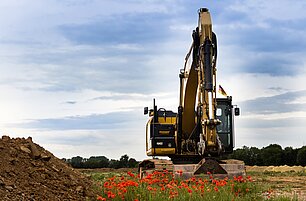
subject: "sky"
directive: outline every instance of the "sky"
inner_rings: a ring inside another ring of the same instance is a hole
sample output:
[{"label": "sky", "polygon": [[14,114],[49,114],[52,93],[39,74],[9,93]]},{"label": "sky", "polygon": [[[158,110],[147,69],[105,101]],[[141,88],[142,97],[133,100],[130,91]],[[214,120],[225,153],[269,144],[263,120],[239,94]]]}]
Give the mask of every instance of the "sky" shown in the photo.
[{"label": "sky", "polygon": [[177,111],[179,90],[179,72],[184,64],[184,59],[192,41],[191,34],[197,25],[198,17],[197,10],[202,7],[209,8],[212,18],[214,31],[218,39],[217,83],[223,87],[227,94],[233,96],[233,103],[241,107],[241,116],[235,118],[235,147],[254,146],[260,148],[276,143],[284,147],[291,146],[297,148],[306,144],[306,56],[306,2],[302,0],[291,1],[287,0],[230,0],[219,1],[147,0],[46,0],[42,1],[22,0],[1,0],[0,5],[0,134],[12,137],[32,137],[34,141],[61,158],[100,156],[116,159],[125,154],[138,160],[145,159],[145,125],[149,117],[143,115],[143,107],[151,105],[154,97],[158,106]]}]

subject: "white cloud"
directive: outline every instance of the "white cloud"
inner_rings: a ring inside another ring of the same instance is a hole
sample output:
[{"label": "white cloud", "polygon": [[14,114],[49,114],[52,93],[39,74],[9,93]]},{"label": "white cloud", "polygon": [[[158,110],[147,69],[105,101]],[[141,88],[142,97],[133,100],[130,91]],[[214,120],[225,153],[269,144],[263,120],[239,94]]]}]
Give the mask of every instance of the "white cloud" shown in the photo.
[{"label": "white cloud", "polygon": [[[34,121],[56,119],[67,119],[67,117],[88,117],[115,112],[136,110],[141,113],[142,107],[152,105],[152,100],[155,96],[158,106],[177,111],[179,87],[178,69],[183,68],[185,56],[191,43],[191,31],[197,24],[197,10],[201,5],[196,2],[158,1],[60,1],[49,0],[40,2],[24,1],[1,1],[0,6],[0,112],[1,132],[13,136],[33,136],[33,139],[61,157],[100,155],[105,155],[110,158],[118,158],[125,153],[140,160],[144,157],[144,127],[148,117],[144,116],[123,130],[119,128],[107,130],[100,129],[62,130],[45,130],[41,128],[20,128],[12,126],[30,123]],[[260,3],[251,1],[236,1],[225,8],[221,5],[230,3],[210,1],[213,26],[218,37],[219,50],[218,61],[218,82],[233,99],[234,103],[282,94],[288,92],[305,90],[304,82],[306,78],[305,65],[305,48],[303,44],[305,36],[305,3],[299,0],[293,4],[289,1],[264,1]],[[300,146],[303,127],[289,127],[275,128],[274,124],[267,127],[247,128],[243,122],[255,122],[259,119],[272,120],[282,120],[288,118],[305,118],[305,114],[301,111],[288,112],[278,117],[280,113],[265,115],[251,113],[242,109],[242,116],[237,118],[237,146],[247,145],[252,146],[265,146],[269,143],[281,143],[287,146]],[[103,23],[110,25],[118,24],[117,29],[110,31],[105,40],[83,37],[107,34],[103,30],[108,27]],[[117,30],[128,30],[125,40],[113,41],[121,35],[115,35]],[[290,104],[305,104],[305,96],[289,101]],[[288,135],[293,131],[297,133],[294,139]],[[272,133],[268,138],[262,137],[267,133]],[[63,27],[72,32],[63,32]]]},{"label": "white cloud", "polygon": [[304,9],[306,5],[305,1],[301,0],[295,1],[293,4],[291,1],[285,0],[273,0],[267,1],[263,0],[255,1],[257,2],[250,0],[246,1],[237,1],[229,6],[230,10],[243,12],[248,14],[248,15],[256,17],[256,20],[261,20],[269,18],[271,19],[282,20],[297,20],[305,18],[306,16]]}]

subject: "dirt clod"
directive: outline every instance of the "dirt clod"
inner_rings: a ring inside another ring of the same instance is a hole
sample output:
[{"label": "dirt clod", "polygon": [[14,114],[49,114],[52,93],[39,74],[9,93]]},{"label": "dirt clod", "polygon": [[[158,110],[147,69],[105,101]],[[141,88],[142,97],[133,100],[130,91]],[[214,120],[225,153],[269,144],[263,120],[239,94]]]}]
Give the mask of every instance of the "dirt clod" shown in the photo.
[{"label": "dirt clod", "polygon": [[1,200],[50,200],[89,200],[96,197],[91,180],[78,171],[70,167],[65,163],[43,148],[33,142],[31,137],[26,139],[22,138],[11,138],[8,136],[3,136],[0,140],[0,190]]}]

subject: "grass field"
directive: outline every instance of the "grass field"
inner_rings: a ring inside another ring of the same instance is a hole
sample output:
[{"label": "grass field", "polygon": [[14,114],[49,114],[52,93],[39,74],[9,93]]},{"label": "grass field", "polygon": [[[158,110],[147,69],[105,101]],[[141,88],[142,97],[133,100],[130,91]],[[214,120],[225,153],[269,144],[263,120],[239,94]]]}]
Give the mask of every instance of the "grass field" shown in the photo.
[{"label": "grass field", "polygon": [[170,200],[182,201],[185,200],[218,200],[222,201],[245,200],[272,200],[276,201],[295,200],[305,200],[306,188],[306,177],[305,173],[288,172],[284,173],[260,172],[248,172],[246,177],[237,177],[230,179],[225,178],[221,180],[214,178],[212,174],[201,178],[193,178],[185,180],[179,178],[174,179],[173,174],[168,172],[157,172],[147,175],[142,179],[138,178],[135,169],[113,170],[98,169],[89,171],[84,172],[89,175],[96,182],[98,191],[97,200],[153,200],[151,201]]},{"label": "grass field", "polygon": [[270,189],[272,189],[275,196],[279,196],[280,195],[285,196],[291,198],[298,198],[298,200],[305,201],[306,199],[306,172],[271,172],[265,171],[267,172],[248,172],[248,175],[252,176],[256,182],[257,185],[269,185]]}]

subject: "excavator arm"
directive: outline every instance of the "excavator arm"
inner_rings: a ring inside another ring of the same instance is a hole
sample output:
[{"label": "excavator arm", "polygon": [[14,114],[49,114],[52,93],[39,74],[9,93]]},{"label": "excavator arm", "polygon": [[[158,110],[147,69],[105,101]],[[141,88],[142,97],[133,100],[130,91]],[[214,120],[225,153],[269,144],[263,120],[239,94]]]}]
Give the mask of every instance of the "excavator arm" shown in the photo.
[{"label": "excavator arm", "polygon": [[[191,48],[185,59],[185,65],[180,75],[181,82],[180,89],[180,104],[179,108],[182,112],[178,117],[180,120],[181,126],[180,135],[183,142],[183,151],[185,146],[185,152],[190,152],[191,148],[187,146],[193,143],[193,147],[197,147],[193,150],[194,154],[204,155],[206,153],[220,153],[222,148],[221,144],[216,131],[216,126],[221,122],[215,118],[216,102],[216,71],[217,43],[216,36],[212,31],[212,24],[210,14],[208,9],[203,8],[199,10],[199,22],[198,26],[192,33],[193,41]],[[192,65],[187,66],[188,62]],[[187,60],[193,60],[190,62]]]}]

